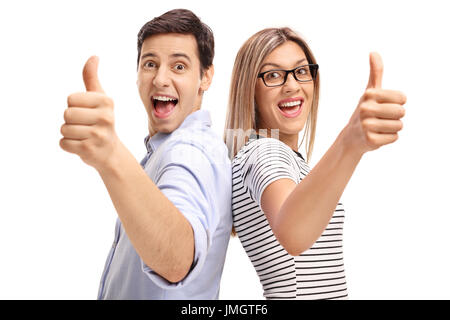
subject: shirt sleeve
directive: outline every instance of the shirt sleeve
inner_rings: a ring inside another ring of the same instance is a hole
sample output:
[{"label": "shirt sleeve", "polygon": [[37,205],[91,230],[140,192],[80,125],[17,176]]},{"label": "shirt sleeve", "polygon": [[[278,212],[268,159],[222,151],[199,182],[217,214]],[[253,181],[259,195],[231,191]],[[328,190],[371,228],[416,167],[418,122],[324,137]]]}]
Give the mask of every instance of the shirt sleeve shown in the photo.
[{"label": "shirt sleeve", "polygon": [[190,270],[187,276],[181,281],[177,283],[171,283],[156,273],[142,261],[142,268],[144,273],[155,283],[159,286],[165,289],[169,289],[178,288],[187,284],[193,280],[200,272],[204,264],[207,253],[211,245],[211,239],[219,223],[219,217],[215,214],[216,204],[214,192],[215,175],[211,162],[202,150],[191,144],[183,143],[178,143],[167,148],[159,166],[157,175],[154,182],[164,194],[179,210],[188,221],[193,229],[194,239],[194,259]]},{"label": "shirt sleeve", "polygon": [[243,185],[248,188],[251,198],[260,205],[261,203],[261,197],[264,191],[271,183],[284,178],[290,179],[297,184],[300,182],[299,177],[295,170],[295,159],[293,156],[293,152],[290,148],[280,141],[272,138],[264,138],[253,141],[247,145],[248,150],[244,150],[241,169]]}]

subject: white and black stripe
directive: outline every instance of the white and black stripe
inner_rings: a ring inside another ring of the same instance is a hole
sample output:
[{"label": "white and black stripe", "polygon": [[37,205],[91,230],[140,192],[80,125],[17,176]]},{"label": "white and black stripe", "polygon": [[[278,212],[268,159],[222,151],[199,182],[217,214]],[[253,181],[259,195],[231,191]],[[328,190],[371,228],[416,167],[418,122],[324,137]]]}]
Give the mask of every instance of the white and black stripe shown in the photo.
[{"label": "white and black stripe", "polygon": [[300,155],[278,140],[269,138],[251,139],[238,153],[233,161],[233,191],[232,202],[234,227],[244,248],[258,275],[264,291],[264,296],[268,299],[347,299],[347,290],[343,258],[343,225],[345,212],[343,206],[339,203],[327,227],[323,233],[310,249],[298,256],[291,256],[280,244],[275,237],[264,214],[259,206],[261,194],[269,184],[281,178],[289,178],[298,184],[309,172],[309,167]]}]

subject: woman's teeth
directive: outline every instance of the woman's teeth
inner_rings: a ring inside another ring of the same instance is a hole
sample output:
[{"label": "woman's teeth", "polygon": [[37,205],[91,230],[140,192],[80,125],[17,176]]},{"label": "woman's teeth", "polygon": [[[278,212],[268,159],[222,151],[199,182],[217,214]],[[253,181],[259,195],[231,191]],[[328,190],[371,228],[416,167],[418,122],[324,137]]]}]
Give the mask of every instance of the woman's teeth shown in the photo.
[{"label": "woman's teeth", "polygon": [[279,104],[280,107],[291,107],[301,105],[301,101],[300,100],[298,101],[287,102],[285,103]]},{"label": "woman's teeth", "polygon": [[296,100],[287,102],[283,102],[279,104],[278,105],[279,109],[284,116],[289,118],[293,118],[298,116],[301,112],[303,101],[304,100],[298,99],[300,100]]}]

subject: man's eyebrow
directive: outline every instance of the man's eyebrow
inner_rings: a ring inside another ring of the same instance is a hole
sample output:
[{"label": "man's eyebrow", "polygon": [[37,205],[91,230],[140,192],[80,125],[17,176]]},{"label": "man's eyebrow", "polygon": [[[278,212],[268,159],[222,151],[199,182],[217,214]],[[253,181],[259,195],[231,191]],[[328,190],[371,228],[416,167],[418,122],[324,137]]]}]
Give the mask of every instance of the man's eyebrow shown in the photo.
[{"label": "man's eyebrow", "polygon": [[[190,63],[191,61],[191,60],[189,56],[187,54],[183,53],[174,53],[169,56],[172,58],[177,58],[181,57],[186,58]],[[142,59],[149,57],[157,57],[157,55],[156,54],[152,52],[149,52],[142,55],[141,58]]]},{"label": "man's eyebrow", "polygon": [[182,57],[186,58],[190,63],[191,61],[191,60],[189,56],[187,54],[183,53],[175,53],[170,56],[172,57]]},{"label": "man's eyebrow", "polygon": [[[275,63],[269,62],[264,64],[263,64],[260,69],[262,70],[264,67],[269,66],[273,66],[273,67],[281,69],[281,66]],[[304,58],[300,60],[295,63],[297,65],[298,65],[307,59],[305,58]]]},{"label": "man's eyebrow", "polygon": [[154,53],[150,52],[146,53],[141,56],[141,60],[142,59],[149,57],[156,57],[156,55]]}]

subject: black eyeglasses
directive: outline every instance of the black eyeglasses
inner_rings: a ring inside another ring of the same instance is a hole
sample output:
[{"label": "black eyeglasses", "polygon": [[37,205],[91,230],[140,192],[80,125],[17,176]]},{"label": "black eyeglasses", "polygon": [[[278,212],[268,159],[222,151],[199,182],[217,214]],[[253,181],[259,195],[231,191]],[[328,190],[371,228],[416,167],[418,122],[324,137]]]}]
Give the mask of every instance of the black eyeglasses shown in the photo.
[{"label": "black eyeglasses", "polygon": [[258,74],[258,78],[262,78],[264,84],[268,87],[274,87],[283,85],[286,81],[289,73],[292,73],[295,79],[300,82],[308,82],[314,80],[316,77],[319,66],[318,64],[309,64],[307,65],[303,65],[295,68],[291,70],[271,70],[263,72]]}]

